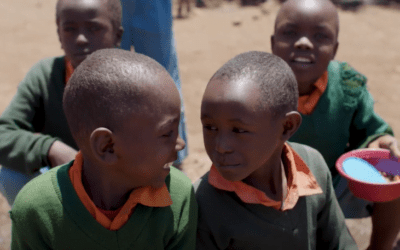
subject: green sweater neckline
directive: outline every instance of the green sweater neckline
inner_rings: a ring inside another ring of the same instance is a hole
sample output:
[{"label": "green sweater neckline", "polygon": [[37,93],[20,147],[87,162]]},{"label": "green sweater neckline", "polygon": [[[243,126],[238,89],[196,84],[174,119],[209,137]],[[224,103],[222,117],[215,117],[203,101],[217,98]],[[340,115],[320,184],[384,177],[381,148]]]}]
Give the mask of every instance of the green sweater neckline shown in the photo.
[{"label": "green sweater neckline", "polygon": [[[112,231],[105,228],[99,223],[95,219],[89,212],[80,200],[73,186],[68,174],[69,168],[73,165],[73,161],[60,167],[59,168],[52,177],[53,186],[60,201],[63,205],[64,210],[68,215],[84,233],[94,241],[107,247],[119,246],[121,249],[127,248],[135,242],[147,224],[152,212],[153,208],[144,206],[140,204],[137,205],[134,212],[124,226],[118,230]],[[125,240],[127,239],[132,239],[129,241]]]}]

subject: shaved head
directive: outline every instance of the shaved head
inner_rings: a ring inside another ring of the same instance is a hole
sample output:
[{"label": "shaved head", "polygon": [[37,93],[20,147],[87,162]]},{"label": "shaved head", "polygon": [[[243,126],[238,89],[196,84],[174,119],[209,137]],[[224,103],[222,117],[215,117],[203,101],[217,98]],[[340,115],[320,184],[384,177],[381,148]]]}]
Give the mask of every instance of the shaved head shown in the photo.
[{"label": "shaved head", "polygon": [[278,23],[282,18],[282,17],[286,17],[292,15],[295,11],[307,14],[308,13],[323,12],[327,18],[331,18],[335,19],[336,24],[337,35],[339,31],[339,20],[336,6],[329,0],[288,0],[282,4],[281,8],[279,11],[275,21],[275,30]]},{"label": "shaved head", "polygon": [[266,52],[252,51],[238,55],[223,65],[212,77],[206,89],[206,94],[209,92],[216,92],[218,89],[223,88],[224,95],[233,97],[242,101],[249,98],[256,99],[257,109],[270,111],[274,115],[281,115],[291,111],[297,110],[298,98],[298,91],[296,79],[290,67],[279,57]]},{"label": "shaved head", "polygon": [[106,9],[108,10],[109,16],[113,25],[114,28],[117,29],[121,26],[122,18],[122,8],[120,0],[58,0],[56,6],[56,20],[57,24],[60,17],[60,13],[64,7],[68,4],[78,4],[76,3],[82,4],[96,2],[101,2],[101,3],[106,5]]},{"label": "shaved head", "polygon": [[79,145],[83,137],[86,140],[92,131],[99,127],[104,127],[113,131],[119,128],[120,125],[134,113],[148,115],[153,112],[157,112],[163,108],[171,104],[171,100],[177,100],[179,108],[180,102],[179,93],[172,79],[167,72],[159,63],[147,56],[132,52],[119,49],[102,49],[93,53],[79,65],[73,74],[65,89],[63,101],[64,111],[73,136]]}]

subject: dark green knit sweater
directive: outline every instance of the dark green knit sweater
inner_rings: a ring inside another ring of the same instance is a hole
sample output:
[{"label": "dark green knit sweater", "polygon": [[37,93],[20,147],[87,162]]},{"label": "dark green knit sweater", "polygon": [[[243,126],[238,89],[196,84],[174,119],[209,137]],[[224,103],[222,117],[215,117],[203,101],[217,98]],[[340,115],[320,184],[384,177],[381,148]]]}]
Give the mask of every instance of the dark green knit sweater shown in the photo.
[{"label": "dark green knit sweater", "polygon": [[77,148],[75,143],[69,130],[62,106],[62,102],[65,83],[65,68],[64,57],[55,57],[42,60],[32,67],[18,87],[16,94],[7,108],[2,114],[0,118],[0,164],[5,167],[28,174],[32,174],[36,170],[49,164],[47,157],[49,148],[56,139],[60,140],[72,147]]},{"label": "dark green knit sweater", "polygon": [[335,166],[336,160],[344,153],[350,150],[366,146],[369,142],[386,133],[393,134],[392,130],[386,122],[373,111],[374,102],[371,95],[366,88],[366,77],[347,64],[336,61],[331,61],[328,67],[328,84],[315,109],[311,115],[302,115],[302,123],[299,129],[290,139],[290,141],[306,144],[318,150],[323,156],[332,173],[334,180],[338,175]]},{"label": "dark green knit sweater", "polygon": [[195,184],[196,196],[199,208],[199,218],[197,242],[197,249],[202,250],[227,249],[256,250],[260,249],[301,250],[358,249],[346,226],[343,214],[336,199],[329,170],[320,153],[309,147],[294,143],[289,143],[292,147],[302,158],[311,170],[324,193],[322,194],[300,197],[294,208],[283,212],[258,204],[249,204],[242,202],[235,193],[217,189],[208,183],[208,173]]},{"label": "dark green knit sweater", "polygon": [[116,231],[110,231],[99,224],[90,214],[79,199],[68,176],[68,170],[73,163],[69,163],[60,167],[55,168],[29,182],[19,193],[10,214],[12,221],[12,249],[81,249],[85,250],[92,249],[133,249],[137,250],[168,249],[175,249],[192,250],[195,246],[197,219],[197,207],[191,182],[182,172],[172,167],[170,173],[166,179],[167,186],[173,201],[172,205],[168,207],[148,207],[138,204],[130,219],[122,228]]}]

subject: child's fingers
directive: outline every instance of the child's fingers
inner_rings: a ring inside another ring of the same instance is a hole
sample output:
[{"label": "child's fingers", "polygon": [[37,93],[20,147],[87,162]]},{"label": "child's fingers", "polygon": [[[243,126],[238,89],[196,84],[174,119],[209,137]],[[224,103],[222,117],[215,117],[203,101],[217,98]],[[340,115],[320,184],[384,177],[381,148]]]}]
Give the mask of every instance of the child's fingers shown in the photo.
[{"label": "child's fingers", "polygon": [[397,160],[400,159],[400,150],[398,147],[398,143],[396,139],[392,136],[389,135],[385,135],[378,138],[372,142],[368,145],[368,148],[382,148],[390,150],[391,157],[397,158]]}]

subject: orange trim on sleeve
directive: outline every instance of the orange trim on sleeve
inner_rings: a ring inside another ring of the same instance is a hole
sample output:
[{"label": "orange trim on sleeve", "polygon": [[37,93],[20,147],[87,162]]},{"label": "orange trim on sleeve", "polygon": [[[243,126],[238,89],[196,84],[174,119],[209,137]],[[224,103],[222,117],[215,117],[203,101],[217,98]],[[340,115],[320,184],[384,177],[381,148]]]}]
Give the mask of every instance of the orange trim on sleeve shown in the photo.
[{"label": "orange trim on sleeve", "polygon": [[303,95],[299,97],[298,102],[298,111],[303,114],[306,115],[311,115],[317,104],[320,98],[326,89],[328,81],[328,73],[326,70],[323,75],[318,79],[314,85],[315,87],[314,91],[309,95]]},{"label": "orange trim on sleeve", "polygon": [[136,189],[132,191],[128,199],[124,205],[115,211],[106,211],[99,208],[94,204],[85,190],[82,181],[82,174],[83,158],[81,152],[78,153],[73,164],[69,170],[69,176],[73,186],[80,200],[93,217],[104,227],[114,231],[120,229],[128,221],[136,206],[139,203],[145,206],[152,207],[166,207],[172,205],[172,200],[167,187],[165,183],[162,188],[156,189],[149,186]]},{"label": "orange trim on sleeve", "polygon": [[64,56],[65,66],[65,84],[67,84],[70,78],[74,71],[74,70],[70,61],[71,60],[69,60],[65,57]]},{"label": "orange trim on sleeve", "polygon": [[208,178],[209,183],[216,188],[227,191],[235,192],[244,203],[259,204],[279,210],[283,211],[292,209],[296,204],[300,196],[306,196],[323,193],[315,178],[305,163],[297,153],[287,144],[285,144],[282,155],[283,161],[288,168],[287,197],[284,199],[283,206],[281,201],[276,201],[271,199],[263,192],[241,181],[234,181],[236,182],[229,181],[223,178],[214,165],[211,168]]}]

